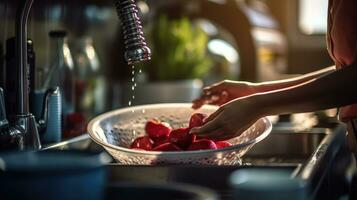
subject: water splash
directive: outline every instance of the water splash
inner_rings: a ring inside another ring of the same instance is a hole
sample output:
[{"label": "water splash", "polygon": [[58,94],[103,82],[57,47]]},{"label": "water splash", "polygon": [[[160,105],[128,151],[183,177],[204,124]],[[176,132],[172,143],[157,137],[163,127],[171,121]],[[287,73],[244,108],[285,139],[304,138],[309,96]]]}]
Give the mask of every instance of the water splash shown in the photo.
[{"label": "water splash", "polygon": [[[143,69],[139,69],[138,71],[135,70],[135,66],[134,65],[130,67],[132,68],[131,75],[132,75],[130,85],[131,83],[131,97],[128,103],[128,105],[129,107],[134,105],[135,102],[133,101],[136,99],[135,94],[135,88],[139,85],[136,82],[136,78],[135,76],[136,72],[140,73],[144,72],[141,70]],[[145,112],[145,110],[142,110],[143,115]],[[132,110],[133,114],[135,111],[133,108]]]}]

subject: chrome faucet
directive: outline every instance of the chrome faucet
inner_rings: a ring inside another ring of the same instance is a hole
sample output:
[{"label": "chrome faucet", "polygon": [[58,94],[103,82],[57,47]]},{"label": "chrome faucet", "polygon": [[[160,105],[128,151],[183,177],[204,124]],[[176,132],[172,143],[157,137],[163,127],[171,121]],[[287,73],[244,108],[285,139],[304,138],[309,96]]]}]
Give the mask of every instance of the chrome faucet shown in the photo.
[{"label": "chrome faucet", "polygon": [[[29,14],[34,0],[20,0],[18,9],[16,14],[15,27],[15,44],[16,76],[17,82],[15,87],[16,89],[16,101],[14,102],[16,105],[15,110],[7,121],[5,113],[0,113],[4,119],[3,118],[0,127],[0,148],[5,147],[12,146],[11,148],[22,150],[23,149],[31,149],[36,150],[41,148],[38,131],[38,124],[29,110],[29,69],[27,59],[27,23]],[[125,58],[129,65],[148,60],[151,58],[151,52],[147,45],[142,29],[142,26],[138,14],[138,10],[134,0],[114,0],[114,2],[118,15],[121,19],[124,38],[125,51]],[[0,87],[0,104],[2,101],[2,91]]]},{"label": "chrome faucet", "polygon": [[138,16],[138,10],[134,0],[116,0],[115,5],[118,15],[122,22],[122,28],[123,32],[125,49],[126,49],[125,54],[125,58],[129,65],[152,59],[151,58],[151,52],[146,43],[146,41],[143,33],[142,28],[141,22]]}]

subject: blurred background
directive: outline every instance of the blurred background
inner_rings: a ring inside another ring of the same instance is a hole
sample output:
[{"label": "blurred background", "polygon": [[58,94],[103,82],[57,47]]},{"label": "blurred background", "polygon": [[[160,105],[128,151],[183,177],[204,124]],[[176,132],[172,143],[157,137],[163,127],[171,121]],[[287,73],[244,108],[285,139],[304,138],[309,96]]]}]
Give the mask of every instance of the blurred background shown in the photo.
[{"label": "blurred background", "polygon": [[[199,95],[203,86],[225,79],[251,81],[255,82],[281,79],[316,70],[334,64],[327,54],[325,42],[328,0],[155,0],[137,1],[149,45],[153,53],[152,61],[138,66],[128,66],[124,60],[120,23],[110,0],[79,0],[75,1],[65,0],[36,0],[31,13],[28,28],[29,37],[33,42],[33,46],[36,57],[34,71],[36,90],[42,90],[53,85],[60,86],[68,101],[64,113],[80,113],[80,115],[71,115],[69,121],[86,121],[96,115],[113,109],[135,105],[151,103],[189,102]],[[14,23],[17,1],[0,0],[0,54],[2,59],[0,67],[1,71],[0,86],[6,84],[4,64],[6,57],[6,41],[14,35]],[[72,136],[79,133],[71,132]],[[62,56],[58,56],[60,51]]]}]

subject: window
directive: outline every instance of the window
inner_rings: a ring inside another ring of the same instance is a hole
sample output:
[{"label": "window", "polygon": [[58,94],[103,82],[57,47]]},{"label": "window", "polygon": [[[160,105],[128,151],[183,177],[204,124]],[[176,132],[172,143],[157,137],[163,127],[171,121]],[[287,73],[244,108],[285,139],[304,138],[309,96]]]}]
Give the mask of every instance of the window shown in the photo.
[{"label": "window", "polygon": [[326,34],[327,28],[327,20],[328,4],[328,0],[299,0],[299,27],[301,31],[305,34],[311,35],[316,34]]}]

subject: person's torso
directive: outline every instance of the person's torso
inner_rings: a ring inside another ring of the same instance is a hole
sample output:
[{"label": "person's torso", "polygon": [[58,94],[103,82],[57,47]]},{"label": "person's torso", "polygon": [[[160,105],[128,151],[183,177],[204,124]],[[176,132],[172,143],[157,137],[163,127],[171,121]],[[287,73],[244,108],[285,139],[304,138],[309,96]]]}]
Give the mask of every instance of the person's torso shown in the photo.
[{"label": "person's torso", "polygon": [[[357,49],[357,0],[329,0],[328,21],[328,27],[327,40],[328,50],[330,55],[333,59],[338,69],[346,67],[356,61]],[[347,121],[352,118],[357,118],[357,104],[355,104],[340,108],[340,117],[342,121]]]},{"label": "person's torso", "polygon": [[329,53],[336,63],[337,67],[342,67],[350,65],[354,61],[357,48],[357,0],[329,0],[328,28],[327,41]]}]

